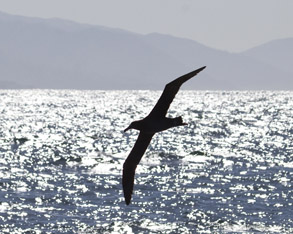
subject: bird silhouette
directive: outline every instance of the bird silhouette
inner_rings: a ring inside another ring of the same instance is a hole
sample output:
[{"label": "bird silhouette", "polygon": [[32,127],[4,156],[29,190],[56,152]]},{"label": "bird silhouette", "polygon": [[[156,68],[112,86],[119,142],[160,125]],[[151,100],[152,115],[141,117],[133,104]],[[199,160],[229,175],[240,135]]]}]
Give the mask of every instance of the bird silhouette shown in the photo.
[{"label": "bird silhouette", "polygon": [[123,165],[123,169],[122,182],[125,201],[128,206],[130,203],[133,190],[135,170],[147,148],[154,134],[168,129],[174,127],[188,125],[182,121],[182,117],[170,118],[166,117],[167,112],[169,107],[180,88],[182,84],[199,73],[200,72],[205,69],[205,66],[182,76],[174,80],[166,85],[163,92],[158,101],[148,116],[141,120],[132,122],[124,131],[125,132],[130,129],[135,129],[140,131],[138,138],[134,146],[129,155],[125,161]]}]

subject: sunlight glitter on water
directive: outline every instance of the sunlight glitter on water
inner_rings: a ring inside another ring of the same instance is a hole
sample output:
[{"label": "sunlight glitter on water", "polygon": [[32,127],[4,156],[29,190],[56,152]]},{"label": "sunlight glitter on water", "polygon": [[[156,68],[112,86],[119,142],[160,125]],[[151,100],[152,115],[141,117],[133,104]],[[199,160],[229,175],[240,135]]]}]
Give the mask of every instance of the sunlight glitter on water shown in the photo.
[{"label": "sunlight glitter on water", "polygon": [[31,231],[38,232],[83,232],[90,233],[105,232],[132,233],[143,232],[188,233],[194,231],[199,233],[228,232],[272,232],[289,233],[293,231],[292,208],[293,100],[293,92],[225,92],[183,91],[179,93],[170,108],[170,116],[175,117],[181,115],[188,126],[172,129],[154,136],[150,146],[137,169],[136,181],[132,204],[128,207],[124,203],[121,185],[122,164],[138,136],[134,131],[124,134],[122,131],[131,121],[142,118],[149,113],[161,92],[149,91],[113,91],[1,90],[0,95],[0,185],[0,228],[7,233]]}]

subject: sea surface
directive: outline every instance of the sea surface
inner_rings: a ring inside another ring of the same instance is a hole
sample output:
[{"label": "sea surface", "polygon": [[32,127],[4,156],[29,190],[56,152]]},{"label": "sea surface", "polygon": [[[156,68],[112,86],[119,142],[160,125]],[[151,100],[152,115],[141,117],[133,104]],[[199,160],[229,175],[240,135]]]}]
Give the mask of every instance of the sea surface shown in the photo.
[{"label": "sea surface", "polygon": [[137,169],[132,203],[128,206],[124,202],[121,182],[122,166],[135,142],[138,132],[134,130],[124,133],[123,131],[133,120],[137,120],[147,115],[162,93],[158,91],[86,91],[64,90],[0,90],[0,233],[293,233],[293,92],[253,91],[230,92],[216,91],[180,91],[170,108],[169,115],[173,117],[182,116],[187,125],[156,134]]}]

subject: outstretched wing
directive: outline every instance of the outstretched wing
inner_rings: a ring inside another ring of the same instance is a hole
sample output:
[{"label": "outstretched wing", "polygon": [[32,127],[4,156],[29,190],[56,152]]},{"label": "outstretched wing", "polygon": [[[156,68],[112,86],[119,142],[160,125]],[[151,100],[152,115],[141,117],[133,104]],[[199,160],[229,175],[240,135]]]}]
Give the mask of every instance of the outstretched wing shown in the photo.
[{"label": "outstretched wing", "polygon": [[136,142],[134,146],[129,155],[125,161],[123,165],[123,171],[122,182],[125,200],[126,204],[129,205],[130,203],[131,198],[134,184],[134,177],[136,168],[139,163],[149,144],[152,138],[153,134],[148,134],[141,132],[140,133]]},{"label": "outstretched wing", "polygon": [[182,84],[206,68],[205,66],[182,76],[174,80],[166,85],[163,92],[158,101],[152,110],[149,115],[150,116],[164,117],[168,111],[169,107],[180,88]]}]

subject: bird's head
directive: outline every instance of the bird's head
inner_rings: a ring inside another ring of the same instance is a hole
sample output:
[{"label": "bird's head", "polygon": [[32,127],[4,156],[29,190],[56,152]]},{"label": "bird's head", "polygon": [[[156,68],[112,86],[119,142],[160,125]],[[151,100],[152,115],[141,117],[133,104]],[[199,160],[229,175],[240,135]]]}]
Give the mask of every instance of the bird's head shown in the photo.
[{"label": "bird's head", "polygon": [[140,121],[135,121],[131,123],[124,131],[125,132],[131,129],[135,129],[139,130],[139,125],[140,127],[139,122]]}]

